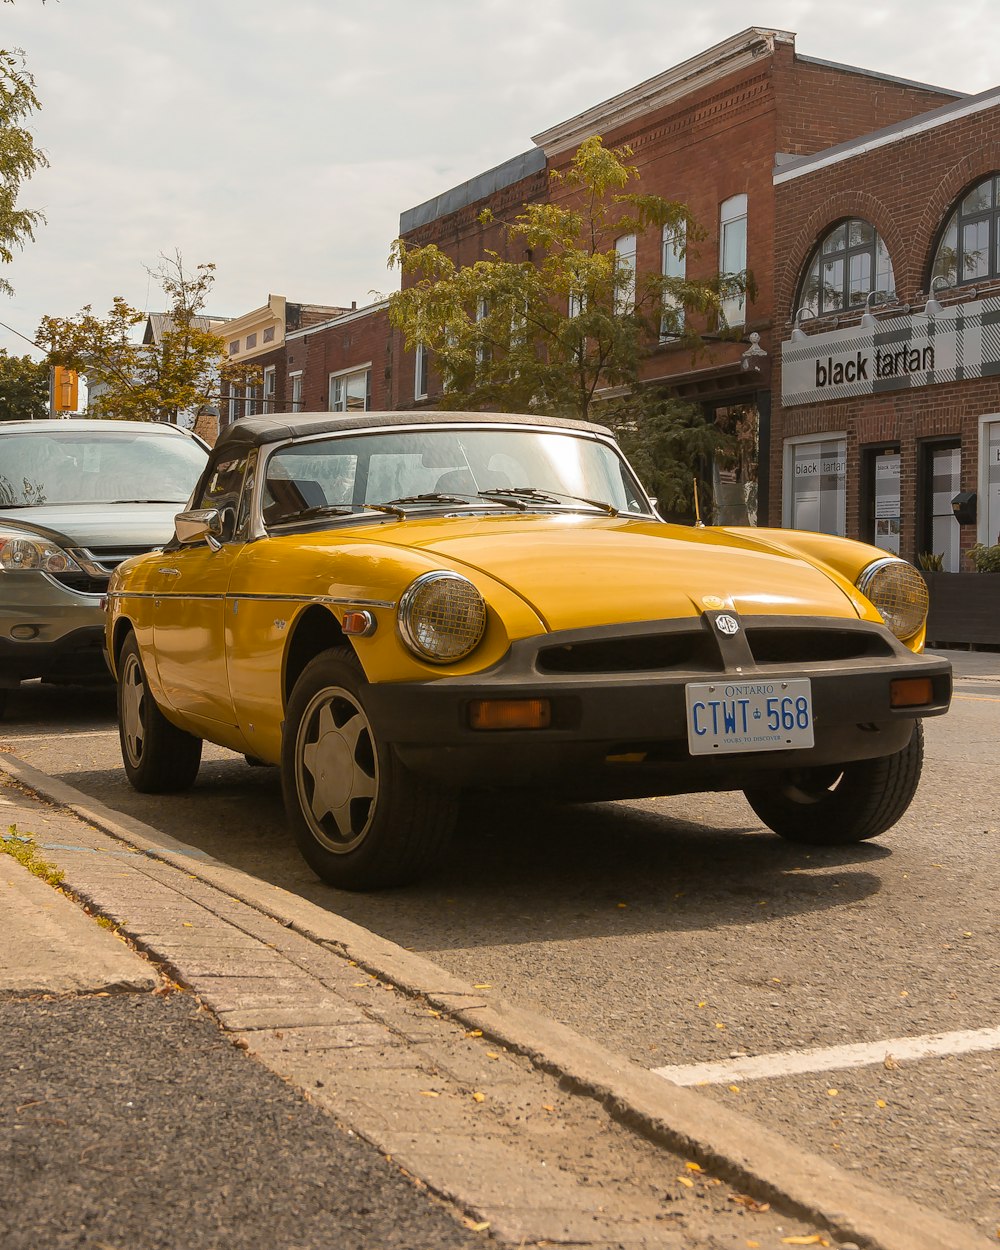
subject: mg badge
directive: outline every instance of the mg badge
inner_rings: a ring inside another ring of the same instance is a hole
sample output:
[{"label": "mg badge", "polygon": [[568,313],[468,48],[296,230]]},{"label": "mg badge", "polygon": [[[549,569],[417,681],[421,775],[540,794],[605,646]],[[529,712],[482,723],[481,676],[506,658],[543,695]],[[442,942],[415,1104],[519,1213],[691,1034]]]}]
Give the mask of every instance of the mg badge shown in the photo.
[{"label": "mg badge", "polygon": [[715,620],[716,626],[720,632],[728,636],[732,636],[739,632],[740,626],[738,621],[732,616],[728,614],[720,614]]}]

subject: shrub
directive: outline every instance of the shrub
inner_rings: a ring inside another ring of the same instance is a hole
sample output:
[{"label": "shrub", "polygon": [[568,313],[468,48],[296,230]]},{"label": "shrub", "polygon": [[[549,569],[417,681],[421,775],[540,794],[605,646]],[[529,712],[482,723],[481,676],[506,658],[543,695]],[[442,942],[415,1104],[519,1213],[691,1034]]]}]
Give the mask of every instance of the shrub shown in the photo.
[{"label": "shrub", "polygon": [[943,553],[928,552],[920,552],[917,556],[919,567],[927,571],[943,571]]},{"label": "shrub", "polygon": [[1000,573],[1000,543],[990,546],[978,543],[968,551],[968,557],[978,572],[989,573]]}]

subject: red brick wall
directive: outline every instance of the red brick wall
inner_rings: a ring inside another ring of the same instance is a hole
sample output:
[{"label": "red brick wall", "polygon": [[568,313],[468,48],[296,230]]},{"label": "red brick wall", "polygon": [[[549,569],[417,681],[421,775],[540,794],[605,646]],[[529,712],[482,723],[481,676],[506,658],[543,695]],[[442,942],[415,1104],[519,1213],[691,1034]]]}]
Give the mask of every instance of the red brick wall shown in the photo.
[{"label": "red brick wall", "polygon": [[384,307],[377,307],[369,311],[364,310],[291,339],[287,345],[287,372],[303,371],[302,411],[326,411],[328,406],[329,378],[331,374],[370,364],[371,410],[382,410],[392,408],[391,397],[393,359],[393,344]]},{"label": "red brick wall", "polygon": [[[938,234],[965,188],[1000,168],[1000,111],[998,107],[955,120],[776,186],[775,261],[776,319],[781,339],[787,339],[801,277],[819,238],[840,218],[863,217],[876,227],[890,251],[900,301],[920,309],[925,300]],[[979,416],[1000,410],[1000,379],[977,379],[823,404],[780,407],[780,351],[775,355],[771,461],[772,480],[776,485],[770,504],[770,523],[780,524],[782,440],[796,435],[848,430],[848,533],[855,537],[862,531],[859,510],[859,447],[881,441],[900,442],[902,462],[902,520],[901,555],[916,556],[916,471],[919,441],[939,437],[959,437],[962,449],[962,490],[977,490]],[[975,542],[975,526],[962,526],[962,548]],[[980,295],[992,285],[979,283]]]}]

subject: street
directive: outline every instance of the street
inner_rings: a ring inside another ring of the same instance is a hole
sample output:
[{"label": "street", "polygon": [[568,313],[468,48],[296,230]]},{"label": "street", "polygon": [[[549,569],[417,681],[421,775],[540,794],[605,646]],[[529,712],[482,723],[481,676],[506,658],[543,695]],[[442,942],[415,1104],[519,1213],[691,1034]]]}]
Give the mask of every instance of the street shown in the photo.
[{"label": "street", "polygon": [[[121,772],[112,697],[29,688],[12,698],[0,731],[0,746],[39,770],[224,862],[346,918],[515,1004],[553,1018],[611,1050],[761,1121],[798,1145],[994,1237],[1000,1218],[996,1157],[1000,1082],[996,912],[1000,811],[992,780],[1000,701],[1000,665],[989,655],[980,681],[966,659],[950,715],[925,723],[927,755],[922,786],[906,818],[888,836],[866,845],[827,850],[787,844],[765,831],[739,795],[707,795],[571,808],[540,808],[478,795],[467,800],[459,834],[435,873],[420,885],[384,894],[351,895],[321,885],[301,861],[286,832],[277,772],[210,747],[194,790],[170,799],[133,793]],[[745,1057],[774,1056],[753,1068]]]}]

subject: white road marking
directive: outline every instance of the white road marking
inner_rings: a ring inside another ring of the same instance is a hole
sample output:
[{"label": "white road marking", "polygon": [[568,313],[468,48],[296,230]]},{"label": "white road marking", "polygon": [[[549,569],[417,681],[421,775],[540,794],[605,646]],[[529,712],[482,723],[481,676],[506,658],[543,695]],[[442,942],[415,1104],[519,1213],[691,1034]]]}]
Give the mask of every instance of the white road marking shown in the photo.
[{"label": "white road marking", "polygon": [[13,734],[7,733],[6,737],[8,741],[25,742],[39,742],[57,739],[84,737],[105,736],[117,733],[117,727],[110,727],[106,729],[87,731],[74,731],[68,730],[57,733],[39,734]]},{"label": "white road marking", "polygon": [[1000,1049],[1000,1027],[988,1027],[983,1029],[934,1034],[825,1048],[809,1048],[716,1062],[660,1067],[652,1072],[682,1086],[730,1083],[881,1064],[889,1057],[896,1061],[917,1060],[938,1056],[963,1054],[978,1051]]}]

